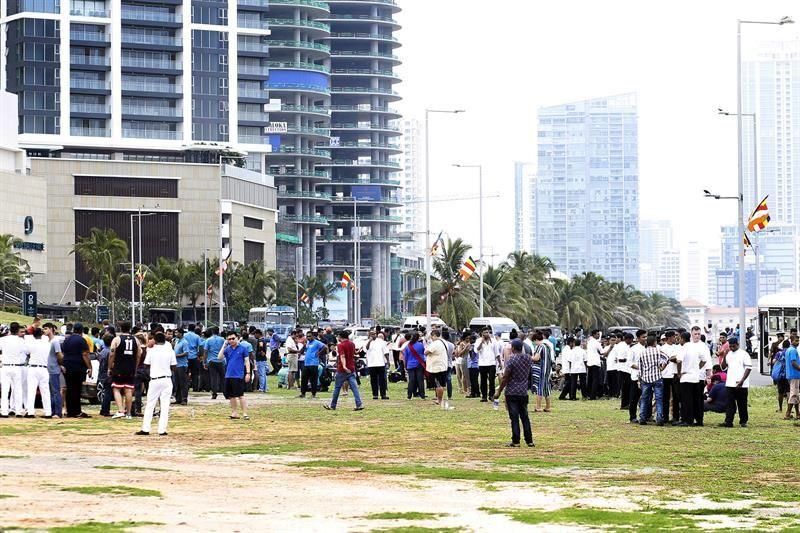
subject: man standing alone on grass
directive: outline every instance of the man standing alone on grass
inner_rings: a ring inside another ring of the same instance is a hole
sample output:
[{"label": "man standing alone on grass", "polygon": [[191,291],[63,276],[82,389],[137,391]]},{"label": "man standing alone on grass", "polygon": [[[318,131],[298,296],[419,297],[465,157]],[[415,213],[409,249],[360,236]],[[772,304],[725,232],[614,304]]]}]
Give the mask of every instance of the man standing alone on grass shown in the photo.
[{"label": "man standing alone on grass", "polygon": [[327,410],[336,410],[339,396],[343,383],[348,382],[356,404],[355,411],[359,411],[364,409],[359,392],[358,385],[355,375],[355,345],[349,338],[349,332],[345,330],[339,333],[339,342],[337,346],[337,370],[335,378],[335,383],[331,403],[322,406]]},{"label": "man standing alone on grass", "polygon": [[786,369],[786,375],[789,385],[788,408],[785,415],[785,419],[792,419],[792,409],[794,408],[796,418],[800,420],[800,354],[798,351],[798,345],[800,345],[800,338],[796,335],[791,335],[790,340],[791,346],[785,352],[784,364]]},{"label": "man standing alone on grass", "polygon": [[246,385],[250,380],[251,371],[248,351],[246,347],[241,345],[235,332],[230,332],[227,336],[222,355],[227,364],[225,374],[224,397],[230,401],[231,411],[230,419],[239,419],[237,412],[237,399],[244,420],[249,420],[246,401],[244,397]]},{"label": "man standing alone on grass", "polygon": [[172,347],[166,341],[164,332],[158,332],[154,335],[155,345],[147,350],[143,364],[149,368],[150,380],[141,430],[135,435],[149,435],[156,402],[160,402],[160,411],[158,429],[159,435],[166,436],[169,416],[170,402],[173,387],[172,380],[172,375],[177,365],[176,356]]},{"label": "man standing alone on grass", "polygon": [[725,421],[720,425],[724,427],[732,427],[734,416],[738,408],[740,427],[746,427],[749,419],[747,402],[748,400],[749,378],[752,368],[752,364],[750,354],[740,347],[738,338],[733,337],[728,340],[730,351],[724,355],[720,363],[723,369],[727,371],[726,388],[729,397]]},{"label": "man standing alone on grass", "polygon": [[639,425],[646,425],[651,413],[654,393],[656,408],[656,421],[658,426],[664,426],[663,383],[662,372],[669,360],[659,349],[656,345],[656,338],[653,334],[646,338],[646,345],[634,366],[638,372],[642,391],[639,408]]},{"label": "man standing alone on grass", "polygon": [[518,339],[511,341],[512,354],[505,366],[505,370],[502,376],[499,387],[492,399],[499,400],[501,393],[506,390],[506,403],[511,423],[512,439],[507,447],[520,447],[520,420],[522,424],[522,430],[526,444],[530,447],[535,446],[528,411],[528,393],[532,362],[531,358],[523,353],[523,343]]}]

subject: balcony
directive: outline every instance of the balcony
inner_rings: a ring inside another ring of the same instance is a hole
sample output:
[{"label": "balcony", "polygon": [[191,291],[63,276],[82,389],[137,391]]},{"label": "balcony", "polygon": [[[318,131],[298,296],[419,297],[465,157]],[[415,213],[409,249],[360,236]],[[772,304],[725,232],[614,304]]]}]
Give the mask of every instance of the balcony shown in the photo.
[{"label": "balcony", "polygon": [[375,143],[355,141],[348,141],[346,142],[340,142],[336,145],[330,147],[337,149],[365,149],[392,150],[400,152],[402,150],[399,145],[386,143]]},{"label": "balcony", "polygon": [[269,122],[269,114],[264,112],[255,112],[239,111],[238,116],[238,121],[265,122],[263,123]]},{"label": "balcony", "polygon": [[297,40],[270,40],[270,46],[274,48],[290,48],[299,49],[316,50],[327,53],[330,53],[330,46],[314,42]]},{"label": "balcony", "polygon": [[329,127],[333,130],[362,130],[369,131],[373,130],[399,132],[401,128],[392,126],[376,124],[340,123],[334,123]]},{"label": "balcony", "polygon": [[328,24],[309,20],[299,19],[268,19],[269,26],[284,27],[295,27],[316,29],[328,33],[330,32],[330,28]]},{"label": "balcony", "polygon": [[354,222],[355,220],[362,221],[370,221],[398,223],[403,223],[403,217],[399,216],[378,215],[360,214],[356,219],[351,215],[328,215],[327,217],[329,221],[342,222]]},{"label": "balcony", "polygon": [[178,140],[179,132],[171,130],[141,129],[137,129],[123,128],[122,133],[123,137],[128,138],[154,139],[165,140]]},{"label": "balcony", "polygon": [[358,39],[379,40],[390,41],[395,43],[399,43],[398,39],[390,35],[372,33],[350,32],[339,32],[337,33],[331,33],[330,38],[333,39]]},{"label": "balcony", "polygon": [[287,177],[301,177],[314,178],[322,180],[330,180],[330,173],[325,171],[321,171],[302,169],[283,169],[280,167],[270,167],[268,173],[276,178]]},{"label": "balcony", "polygon": [[331,73],[335,75],[346,76],[375,76],[400,79],[392,70],[380,69],[340,69],[332,69]]},{"label": "balcony", "polygon": [[361,15],[339,14],[332,14],[324,18],[328,20],[339,21],[353,21],[360,22],[358,21],[375,22],[385,22],[394,25],[398,25],[397,21],[391,17],[385,16]]},{"label": "balcony", "polygon": [[95,137],[110,137],[110,130],[107,128],[99,128],[83,127],[72,126],[70,129],[70,133],[72,136]]},{"label": "balcony", "polygon": [[329,13],[329,7],[327,3],[322,1],[316,0],[271,0],[269,4],[274,5],[297,6],[306,7],[310,7],[322,10]]},{"label": "balcony", "polygon": [[297,83],[288,83],[268,82],[267,88],[274,91],[286,91],[311,92],[329,95],[330,91],[328,87],[313,84]]},{"label": "balcony", "polygon": [[110,58],[103,56],[72,55],[70,57],[70,65],[106,66],[110,66]]},{"label": "balcony", "polygon": [[70,107],[70,111],[73,113],[102,114],[111,114],[111,106],[107,104],[89,103],[71,102]]},{"label": "balcony", "polygon": [[291,154],[313,156],[329,159],[330,157],[330,151],[326,150],[314,149],[307,149],[305,148],[301,149],[291,146],[282,146],[272,152],[275,154]]},{"label": "balcony", "polygon": [[400,164],[395,162],[382,160],[366,162],[360,162],[356,160],[346,160],[338,159],[331,162],[329,166],[343,166],[366,167],[380,167],[401,168]]},{"label": "balcony", "polygon": [[140,81],[132,81],[123,79],[122,84],[122,91],[133,91],[158,93],[177,94],[179,86],[182,91],[182,87],[175,84]]},{"label": "balcony", "polygon": [[133,20],[158,22],[176,23],[180,20],[177,15],[173,13],[167,13],[145,9],[132,9],[123,7],[121,19],[126,20]]},{"label": "balcony", "polygon": [[[384,196],[379,199],[360,199],[356,200],[356,203],[369,204],[383,203],[384,204],[394,204],[401,205],[403,204],[396,199],[391,197]],[[337,203],[341,203],[350,204],[354,203],[354,198],[347,196],[331,196],[331,201]]]},{"label": "balcony", "polygon": [[[362,235],[358,238],[359,242],[393,243],[400,243],[400,237],[391,235],[383,236]],[[325,234],[317,237],[317,241],[332,242],[353,242],[355,237],[347,235],[331,235]]]},{"label": "balcony", "polygon": [[241,88],[241,86],[238,90],[238,97],[243,98],[249,98],[264,99],[269,100],[269,94],[267,90],[263,89]]},{"label": "balcony", "polygon": [[402,116],[396,109],[390,108],[387,106],[381,106],[366,104],[362,104],[358,105],[338,105],[330,106],[330,112],[356,112],[383,113],[387,113],[393,115]]},{"label": "balcony", "polygon": [[110,90],[111,85],[109,81],[104,80],[88,79],[76,78],[72,77],[70,80],[70,87],[73,89],[80,89],[103,90]]},{"label": "balcony", "polygon": [[281,107],[280,112],[286,112],[309,113],[314,114],[329,115],[329,111],[327,107],[319,106],[308,106],[288,104],[282,104]]},{"label": "balcony", "polygon": [[70,39],[73,40],[80,41],[99,42],[103,43],[110,42],[110,37],[108,34],[100,32],[70,31]]},{"label": "balcony", "polygon": [[182,47],[182,39],[172,36],[145,34],[141,34],[123,33],[122,38],[122,44],[136,44],[153,45],[179,47]]},{"label": "balcony", "polygon": [[375,178],[337,178],[332,180],[332,183],[346,185],[383,185],[399,187],[402,183],[398,180]]},{"label": "balcony", "polygon": [[322,192],[310,191],[304,191],[288,190],[286,191],[278,191],[278,198],[298,198],[318,200],[330,201],[331,195],[327,193]]},{"label": "balcony", "polygon": [[182,69],[182,65],[173,60],[162,60],[150,58],[128,57],[123,56],[121,63],[123,67],[128,67],[154,69],[173,70],[178,70]]},{"label": "balcony", "polygon": [[267,64],[270,69],[290,69],[309,70],[313,70],[318,72],[329,73],[329,68],[325,66],[307,62],[294,61],[290,62],[278,61],[268,61]]},{"label": "balcony", "polygon": [[264,43],[258,43],[246,41],[238,41],[238,50],[246,52],[254,52],[268,54],[269,52],[270,44]]},{"label": "balcony", "polygon": [[139,105],[123,104],[122,109],[122,113],[126,115],[153,116],[164,117],[182,117],[182,108],[178,107],[154,106],[143,106]]},{"label": "balcony", "polygon": [[371,58],[379,58],[397,60],[399,61],[399,57],[393,54],[389,53],[380,52],[364,51],[331,51],[332,56],[360,57]]},{"label": "balcony", "polygon": [[269,74],[269,67],[262,65],[249,65],[240,63],[238,66],[238,74],[258,76],[262,77],[267,78]]},{"label": "balcony", "polygon": [[270,3],[275,3],[268,0],[237,0],[238,5],[246,6],[261,7],[265,7],[263,8],[269,7]]},{"label": "balcony", "polygon": [[283,222],[299,224],[328,225],[328,221],[325,217],[316,215],[315,216],[307,215],[293,215],[283,214],[279,216],[279,222]]},{"label": "balcony", "polygon": [[70,15],[73,16],[96,17],[97,18],[110,18],[110,10],[101,10],[79,9],[70,9]]},{"label": "balcony", "polygon": [[240,28],[254,29],[263,30],[268,30],[270,25],[267,20],[247,18],[237,18],[237,26]]},{"label": "balcony", "polygon": [[333,93],[348,93],[371,94],[377,94],[397,96],[399,94],[391,89],[385,88],[359,87],[331,87],[330,91]]}]

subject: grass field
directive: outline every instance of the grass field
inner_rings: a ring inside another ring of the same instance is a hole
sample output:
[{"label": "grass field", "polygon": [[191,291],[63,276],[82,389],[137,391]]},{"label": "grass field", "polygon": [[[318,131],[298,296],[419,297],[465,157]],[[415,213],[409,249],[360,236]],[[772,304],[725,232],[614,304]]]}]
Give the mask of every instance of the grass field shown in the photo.
[{"label": "grass field", "polygon": [[[800,527],[800,457],[797,444],[800,427],[776,414],[773,388],[752,389],[750,397],[750,427],[717,428],[722,416],[707,414],[705,427],[682,428],[632,425],[616,401],[555,402],[553,413],[532,413],[536,448],[505,449],[510,433],[506,411],[493,411],[490,404],[455,397],[452,411],[439,410],[428,400],[407,401],[399,384],[390,386],[391,401],[372,401],[368,393],[364,412],[352,412],[352,398],[344,398],[337,412],[323,411],[321,402],[294,398],[296,392],[278,389],[266,395],[248,394],[256,405],[250,410],[251,421],[229,421],[226,404],[191,398],[189,407],[172,408],[168,439],[135,440],[132,436],[136,424],[97,418],[83,421],[13,420],[0,422],[0,461],[0,465],[33,459],[41,452],[25,443],[44,440],[87,452],[97,440],[149,447],[143,457],[152,458],[177,446],[191,450],[188,459],[193,464],[244,464],[261,455],[290,466],[293,473],[315,479],[339,480],[342,475],[379,480],[399,480],[408,484],[467,483],[486,494],[508,490],[553,493],[570,505],[537,509],[486,505],[479,511],[488,518],[499,515],[520,524],[569,524],[616,529],[709,528],[709,524],[765,529]],[[171,460],[119,466],[105,458],[93,468],[119,480],[115,493],[143,500],[142,496],[170,496],[170,486],[152,492],[129,481],[130,472],[142,466],[140,475],[172,476],[182,465]],[[366,520],[384,519],[401,527],[416,527],[414,520],[446,526],[457,510],[421,508],[397,513],[391,507],[364,514]],[[90,495],[93,487],[76,482],[63,489]],[[14,496],[13,484],[0,483],[3,494]],[[105,483],[97,485],[96,492],[105,492]],[[117,519],[134,519],[121,513]]]}]

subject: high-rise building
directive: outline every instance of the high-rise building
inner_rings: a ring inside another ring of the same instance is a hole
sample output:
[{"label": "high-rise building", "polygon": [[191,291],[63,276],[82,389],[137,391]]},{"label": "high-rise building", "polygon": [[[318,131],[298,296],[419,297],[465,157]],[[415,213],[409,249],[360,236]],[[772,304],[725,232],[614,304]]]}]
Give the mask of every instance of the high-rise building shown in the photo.
[{"label": "high-rise building", "polygon": [[424,123],[417,119],[403,119],[402,124],[402,135],[400,139],[400,147],[403,153],[397,158],[401,163],[402,169],[401,178],[403,207],[399,210],[402,217],[402,232],[412,235],[413,241],[406,243],[402,247],[418,254],[422,253],[426,245],[424,231],[424,149]]},{"label": "high-rise building", "polygon": [[716,271],[722,268],[722,263],[720,251],[716,250],[709,253],[707,257],[707,277],[708,297],[707,306],[719,305],[717,296],[716,277]]},{"label": "high-rise building", "polygon": [[330,25],[331,67],[331,118],[330,163],[331,181],[323,184],[320,189],[331,197],[322,214],[329,225],[317,237],[317,270],[326,273],[330,281],[339,278],[344,270],[355,272],[354,252],[358,241],[361,270],[360,281],[361,308],[363,316],[381,316],[391,312],[391,249],[400,243],[397,227],[403,221],[392,212],[401,205],[397,193],[402,184],[395,176],[402,168],[391,157],[401,152],[395,138],[402,134],[395,122],[401,115],[389,105],[401,99],[392,87],[401,80],[393,70],[400,62],[394,51],[401,45],[394,34],[400,26],[392,16],[401,10],[394,0],[329,0],[330,14],[319,20]]},{"label": "high-rise building", "polygon": [[535,231],[536,209],[535,195],[536,189],[536,168],[533,163],[521,162],[514,162],[514,202],[515,250],[526,251],[533,253],[536,249]]},{"label": "high-rise building", "polygon": [[610,280],[639,286],[638,118],[635,94],[623,94],[538,109],[538,167],[536,183],[536,252],[549,257],[559,270],[570,276],[589,271],[595,272]]},{"label": "high-rise building", "polygon": [[659,273],[663,253],[673,249],[672,228],[670,221],[666,220],[641,220],[639,228],[640,272],[640,282],[638,288],[645,292],[658,292],[661,286],[659,280],[664,278]]},{"label": "high-rise building", "polygon": [[704,303],[708,302],[708,262],[707,253],[704,245],[697,241],[690,241],[686,243],[684,265],[685,263],[684,276],[685,284],[681,288],[682,299],[690,299]]},{"label": "high-rise building", "polygon": [[660,255],[658,263],[658,287],[656,291],[668,297],[678,299],[680,294],[681,268],[681,263],[680,252],[676,250],[665,250]]}]

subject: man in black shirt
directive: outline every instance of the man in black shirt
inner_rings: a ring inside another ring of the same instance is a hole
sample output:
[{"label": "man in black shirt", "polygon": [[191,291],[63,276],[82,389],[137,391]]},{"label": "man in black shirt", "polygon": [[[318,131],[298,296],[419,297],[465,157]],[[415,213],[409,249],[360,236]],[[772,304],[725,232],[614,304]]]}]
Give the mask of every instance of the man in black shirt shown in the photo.
[{"label": "man in black shirt", "polygon": [[92,375],[92,369],[89,357],[89,348],[82,335],[84,327],[79,323],[75,323],[72,330],[72,334],[68,335],[61,344],[61,351],[63,355],[63,366],[65,370],[67,417],[82,418],[88,418],[91,416],[81,411],[81,390],[85,378]]}]

